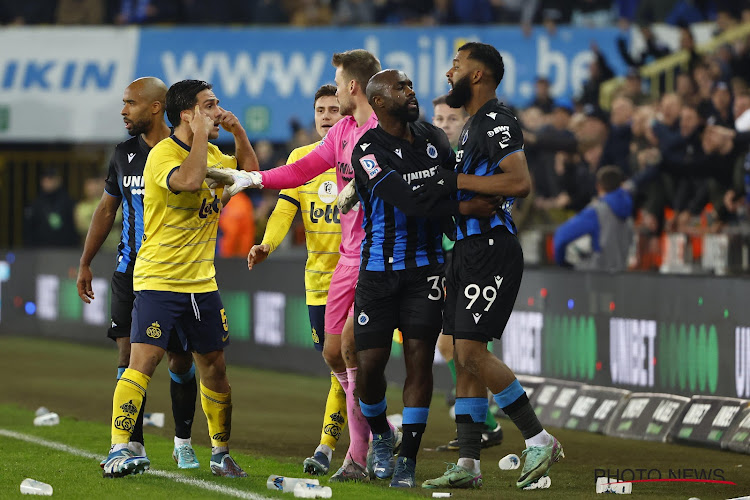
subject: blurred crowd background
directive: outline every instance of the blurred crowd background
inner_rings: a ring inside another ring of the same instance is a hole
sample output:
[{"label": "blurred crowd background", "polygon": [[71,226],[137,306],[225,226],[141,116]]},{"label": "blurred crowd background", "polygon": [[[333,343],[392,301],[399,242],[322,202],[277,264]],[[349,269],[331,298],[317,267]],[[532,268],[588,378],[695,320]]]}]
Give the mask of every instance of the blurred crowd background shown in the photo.
[{"label": "blurred crowd background", "polygon": [[[676,250],[687,267],[700,261],[708,235],[724,235],[725,243],[750,236],[750,154],[750,1],[690,0],[582,0],[566,2],[547,0],[195,0],[39,0],[32,2],[0,0],[0,22],[6,24],[170,24],[263,24],[305,26],[393,25],[500,24],[515,26],[527,37],[535,24],[553,32],[563,24],[578,27],[618,27],[638,30],[642,41],[636,51],[624,36],[615,42],[627,70],[619,75],[594,42],[590,49],[594,56],[582,89],[572,100],[555,98],[546,75],[537,75],[532,99],[506,103],[514,109],[523,127],[526,153],[533,180],[532,195],[518,203],[513,214],[530,264],[555,264],[554,232],[598,197],[597,173],[603,166],[618,166],[633,202],[632,216],[633,232],[627,267],[632,270],[665,270]],[[99,150],[78,149],[77,154],[90,157],[90,167],[70,176],[50,162],[30,187],[23,228],[13,228],[4,243],[11,247],[81,246],[93,211],[101,196],[107,166]],[[252,141],[263,169],[284,164],[290,150],[319,140],[312,126],[312,111],[308,120],[292,121],[287,142]],[[278,193],[265,190],[250,193],[249,216],[232,222],[255,236],[250,240],[259,242]],[[667,24],[679,31],[679,47],[667,44],[652,27]],[[304,230],[299,222],[285,244],[292,249],[304,246]],[[693,30],[698,24],[711,26],[711,40],[697,45]],[[425,120],[432,120],[431,96],[422,96],[421,107]],[[0,158],[18,155],[11,146],[0,144]],[[225,251],[226,255],[243,256],[244,248]],[[109,248],[114,249],[118,240],[113,230]]]}]

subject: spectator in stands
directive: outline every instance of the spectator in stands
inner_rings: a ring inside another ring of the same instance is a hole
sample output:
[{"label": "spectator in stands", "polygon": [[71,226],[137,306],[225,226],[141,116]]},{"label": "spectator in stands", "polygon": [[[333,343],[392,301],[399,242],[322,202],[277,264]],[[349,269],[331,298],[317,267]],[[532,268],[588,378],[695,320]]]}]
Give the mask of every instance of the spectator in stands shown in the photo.
[{"label": "spectator in stands", "polygon": [[173,22],[179,19],[179,2],[172,0],[120,0],[118,8],[115,14],[114,23],[119,25],[134,24],[150,24],[160,22]]},{"label": "spectator in stands", "polygon": [[40,181],[40,193],[31,206],[26,209],[24,222],[25,242],[29,247],[74,247],[80,244],[74,221],[73,212],[73,203],[63,186],[63,180],[59,171],[55,168],[47,168],[42,171]]},{"label": "spectator in stands", "polygon": [[713,109],[708,121],[712,125],[717,125],[729,128],[734,128],[734,116],[732,110],[732,98],[729,85],[726,81],[720,81],[715,83],[711,98],[711,102]]},{"label": "spectator in stands", "polygon": [[[575,268],[582,270],[596,270],[612,272],[623,271],[627,269],[628,252],[633,239],[632,199],[630,194],[621,187],[623,179],[622,172],[615,166],[606,166],[597,171],[596,184],[597,197],[581,212],[557,228],[554,235],[554,251],[556,264],[566,267],[572,267],[573,263],[569,261],[568,255],[577,253]],[[578,245],[581,237],[591,241],[587,244]]]},{"label": "spectator in stands", "polygon": [[493,0],[491,3],[494,9],[494,17],[496,22],[505,24],[520,25],[525,36],[529,36],[531,32],[532,23],[541,3],[539,0]]},{"label": "spectator in stands", "polygon": [[596,43],[591,42],[591,51],[595,57],[589,67],[589,78],[584,84],[579,100],[581,104],[590,104],[599,107],[599,92],[601,84],[605,81],[613,77],[614,73]]},{"label": "spectator in stands", "polygon": [[376,21],[380,23],[391,24],[434,24],[431,15],[434,9],[433,0],[381,0],[376,3]]},{"label": "spectator in stands", "polygon": [[534,97],[527,107],[537,107],[545,114],[551,113],[554,106],[554,100],[550,93],[550,83],[547,77],[540,76],[536,78],[535,87],[535,92]]},{"label": "spectator in stands", "polygon": [[318,26],[329,25],[332,20],[332,13],[330,7],[327,2],[320,2],[316,0],[294,0],[289,8],[290,18],[290,24],[294,26]]},{"label": "spectator in stands", "polygon": [[698,88],[690,73],[683,72],[679,72],[676,77],[675,84],[675,92],[681,99],[684,104],[693,106],[697,106],[700,100],[700,96],[698,94]]},{"label": "spectator in stands", "polygon": [[613,99],[611,106],[611,110],[609,124],[609,133],[605,142],[600,165],[614,165],[618,166],[625,176],[629,177],[631,173],[628,158],[629,151],[632,138],[631,121],[634,113],[634,105],[630,98],[623,96],[618,96]]},{"label": "spectator in stands", "polygon": [[486,24],[494,21],[494,14],[491,0],[453,0],[453,11],[456,23],[465,24]]},{"label": "spectator in stands", "polygon": [[284,8],[283,2],[276,0],[251,0],[254,4],[251,10],[252,15],[251,16],[252,22],[256,24],[285,24],[289,22],[289,17],[287,12]]},{"label": "spectator in stands", "polygon": [[56,23],[60,25],[96,25],[103,24],[105,19],[105,4],[104,0],[59,0],[57,5],[56,14]]},{"label": "spectator in stands", "polygon": [[[94,213],[100,203],[102,194],[105,189],[105,179],[98,175],[93,175],[88,177],[84,180],[83,191],[84,198],[77,202],[74,209],[74,218],[76,229],[81,241],[85,240]],[[120,239],[122,220],[122,211],[118,210],[114,220],[115,230],[111,230],[103,244],[102,249],[113,252],[116,251]]]},{"label": "spectator in stands", "polygon": [[628,49],[627,43],[627,39],[623,36],[618,37],[617,42],[618,51],[627,65],[633,68],[638,68],[655,60],[666,56],[671,53],[670,48],[657,39],[651,27],[650,23],[640,25],[640,32],[645,44],[645,46],[639,55],[631,55]]},{"label": "spectator in stands", "polygon": [[218,252],[221,257],[236,257],[245,258],[255,242],[256,234],[256,224],[253,204],[246,192],[243,191],[232,197],[230,203],[223,207],[220,214],[219,223]]},{"label": "spectator in stands", "polygon": [[750,131],[750,93],[747,91],[736,95],[734,100],[733,109],[734,116],[736,117],[734,127],[739,132],[746,132]]},{"label": "spectator in stands", "polygon": [[339,0],[334,13],[332,22],[337,25],[348,26],[346,25],[369,24],[375,24],[375,7],[372,0]]},{"label": "spectator in stands", "polygon": [[624,81],[617,93],[622,96],[629,98],[635,106],[639,106],[645,104],[651,100],[650,96],[643,92],[640,74],[638,69],[634,68],[630,68],[626,74]]},{"label": "spectator in stands", "polygon": [[615,21],[612,6],[613,2],[610,0],[578,0],[574,5],[571,18],[571,22],[572,26],[601,28],[610,26]]}]

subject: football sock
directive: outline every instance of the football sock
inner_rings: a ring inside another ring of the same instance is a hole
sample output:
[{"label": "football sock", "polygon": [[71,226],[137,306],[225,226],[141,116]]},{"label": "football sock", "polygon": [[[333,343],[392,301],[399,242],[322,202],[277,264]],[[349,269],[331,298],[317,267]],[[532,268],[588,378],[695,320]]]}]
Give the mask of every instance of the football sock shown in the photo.
[{"label": "football sock", "polygon": [[544,431],[543,427],[530,404],[526,394],[518,380],[514,380],[509,386],[499,393],[493,396],[498,405],[511,419],[521,432],[524,439],[530,439]]},{"label": "football sock", "polygon": [[[146,396],[144,395],[140,410],[136,419],[135,424],[132,431],[130,441],[139,443],[142,445],[144,444],[143,429],[143,421],[146,403]],[[118,366],[117,379],[118,381],[127,368],[126,366]]]},{"label": "football sock", "polygon": [[344,391],[346,391],[348,387],[348,375],[346,371],[337,373],[332,372],[341,386]]},{"label": "football sock", "polygon": [[[200,388],[201,404],[207,419],[209,434],[213,448],[227,448],[231,430],[231,414],[232,410],[231,391],[227,393],[221,393],[215,392],[205,387],[201,381]],[[218,453],[214,451],[213,454]]]},{"label": "football sock", "polygon": [[455,412],[459,447],[459,457],[479,460],[480,456],[482,433],[484,429],[484,423],[488,409],[488,400],[485,398],[462,398],[456,398]]},{"label": "football sock", "polygon": [[175,437],[174,438],[174,443],[175,447],[184,446],[186,445],[191,446],[191,438],[186,438],[186,439]]},{"label": "football sock", "polygon": [[405,407],[403,410],[403,421],[402,426],[403,434],[403,438],[399,457],[403,457],[410,458],[416,461],[417,454],[421,444],[421,440],[426,428],[427,419],[429,414],[429,408],[425,407]]},{"label": "football sock", "polygon": [[456,464],[470,471],[475,474],[479,474],[481,472],[480,465],[480,459],[460,458]]},{"label": "football sock", "polygon": [[127,444],[130,440],[137,416],[141,408],[150,377],[133,369],[126,369],[118,381],[113,398],[113,407],[111,428],[112,444]]},{"label": "football sock", "polygon": [[547,446],[552,439],[552,437],[546,430],[542,430],[541,432],[534,436],[530,438],[525,440],[526,447],[535,446]]},{"label": "football sock", "polygon": [[368,423],[373,434],[385,434],[389,432],[390,428],[386,416],[387,405],[385,397],[380,402],[370,405],[365,403],[364,404],[360,398],[359,402],[362,413],[367,420]]},{"label": "football sock", "polygon": [[172,409],[175,426],[175,436],[184,439],[189,439],[191,436],[191,430],[196,408],[197,384],[195,376],[195,365],[193,364],[188,372],[181,374],[176,374],[169,370],[170,378],[170,391],[172,403]]},{"label": "football sock", "polygon": [[[320,444],[326,446],[331,450],[335,450],[336,445],[346,424],[347,415],[346,406],[346,394],[339,380],[338,374],[331,373],[331,384],[327,398],[326,403],[323,425],[321,433]],[[344,371],[343,376],[347,375]]]},{"label": "football sock", "polygon": [[330,447],[324,444],[321,444],[316,448],[315,453],[316,453],[320,452],[326,455],[329,461],[329,463],[332,458],[332,455],[333,451]]},{"label": "football sock", "polygon": [[366,462],[370,432],[370,427],[360,408],[358,401],[354,394],[356,387],[356,378],[357,368],[347,368],[348,382],[348,387],[346,388],[347,410],[347,422],[349,427],[350,443],[347,454],[352,460],[356,461],[359,465],[364,466]]}]

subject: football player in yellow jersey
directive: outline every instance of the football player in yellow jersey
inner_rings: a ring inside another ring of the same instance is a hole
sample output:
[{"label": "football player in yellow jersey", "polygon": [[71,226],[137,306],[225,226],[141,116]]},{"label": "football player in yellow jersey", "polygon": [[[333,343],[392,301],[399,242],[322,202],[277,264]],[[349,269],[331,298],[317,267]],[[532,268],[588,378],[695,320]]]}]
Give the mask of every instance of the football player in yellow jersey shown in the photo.
[{"label": "football player in yellow jersey", "polygon": [[[248,255],[248,269],[261,262],[278,247],[287,233],[298,209],[302,211],[308,254],[305,269],[305,287],[314,347],[319,351],[323,352],[325,307],[332,275],[338,261],[341,236],[339,213],[336,203],[337,189],[335,169],[332,168],[300,187],[282,190],[275,208],[268,221],[262,243],[253,247]],[[304,471],[314,475],[325,475],[328,471],[333,451],[346,424],[346,395],[337,378],[331,372],[331,387],[328,393],[320,442],[313,455],[304,460]],[[316,130],[322,138],[332,126],[342,118],[334,85],[323,85],[316,91],[314,102],[315,122]],[[292,150],[287,163],[293,163],[312,151],[320,142]]]},{"label": "football player in yellow jersey", "polygon": [[[183,346],[192,350],[200,376],[200,399],[207,419],[212,448],[210,467],[213,474],[228,477],[243,477],[247,475],[228,454],[231,423],[231,394],[225,366],[224,347],[228,345],[229,329],[215,279],[214,256],[219,212],[232,193],[220,186],[211,189],[205,182],[207,167],[258,169],[258,161],[240,121],[231,113],[221,108],[210,84],[196,80],[183,80],[171,86],[166,97],[166,113],[174,128],[174,134],[158,143],[149,154],[144,171],[144,235],[134,269],[133,286],[136,297],[132,316],[130,364],[118,381],[113,398],[112,445],[104,467],[104,477],[118,477],[144,472],[150,464],[147,458],[134,456],[127,447],[135,417],[138,413],[150,379],[164,354],[171,335],[177,335]],[[208,140],[218,138],[219,126],[234,135],[236,157],[225,155]]]}]

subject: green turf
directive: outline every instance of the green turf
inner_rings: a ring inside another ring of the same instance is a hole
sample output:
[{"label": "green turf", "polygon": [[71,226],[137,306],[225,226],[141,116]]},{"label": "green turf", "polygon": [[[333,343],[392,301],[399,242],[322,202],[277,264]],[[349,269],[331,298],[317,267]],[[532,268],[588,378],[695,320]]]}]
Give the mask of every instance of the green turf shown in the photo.
[{"label": "green turf", "polygon": [[[167,414],[166,428],[146,427],[146,446],[154,468],[273,497],[283,496],[266,489],[265,480],[271,473],[301,477],[301,460],[312,453],[317,443],[328,380],[231,366],[228,373],[233,390],[232,452],[251,477],[233,480],[213,477],[208,470],[209,445],[204,417],[198,405],[193,438],[202,467],[195,471],[179,471],[170,456],[172,431],[168,376],[162,364],[150,384],[147,411]],[[0,428],[26,433],[102,455],[108,450],[112,392],[114,387],[116,350],[48,340],[0,337],[0,372],[3,385],[0,394]],[[665,471],[671,468],[722,468],[726,479],[737,482],[739,486],[675,483],[633,484],[634,496],[654,498],[726,498],[750,494],[750,457],[732,453],[667,444],[622,440],[588,433],[551,429],[565,446],[566,458],[551,470],[552,486],[547,490],[523,492],[514,487],[518,471],[500,471],[496,463],[506,453],[520,454],[524,446],[519,433],[509,422],[503,421],[506,437],[503,445],[482,451],[482,466],[485,485],[481,491],[454,491],[453,498],[597,498],[594,492],[594,468],[654,468]],[[81,458],[0,436],[0,498],[17,496],[22,478],[31,477],[54,485],[56,498],[215,498],[219,495],[151,475],[104,481],[96,460]],[[387,482],[361,485],[332,485],[334,498],[376,499],[385,497],[426,498],[431,492],[418,489],[409,492],[385,489]],[[455,431],[440,393],[434,399],[423,447],[432,449],[453,437]],[[420,451],[417,481],[437,476],[445,470],[444,462],[456,460],[456,454]],[[53,427],[33,427],[33,410],[42,405],[62,415],[61,425]],[[399,389],[391,386],[388,394],[389,412],[401,412]],[[334,466],[339,465],[348,440],[344,436],[334,457]]]}]

